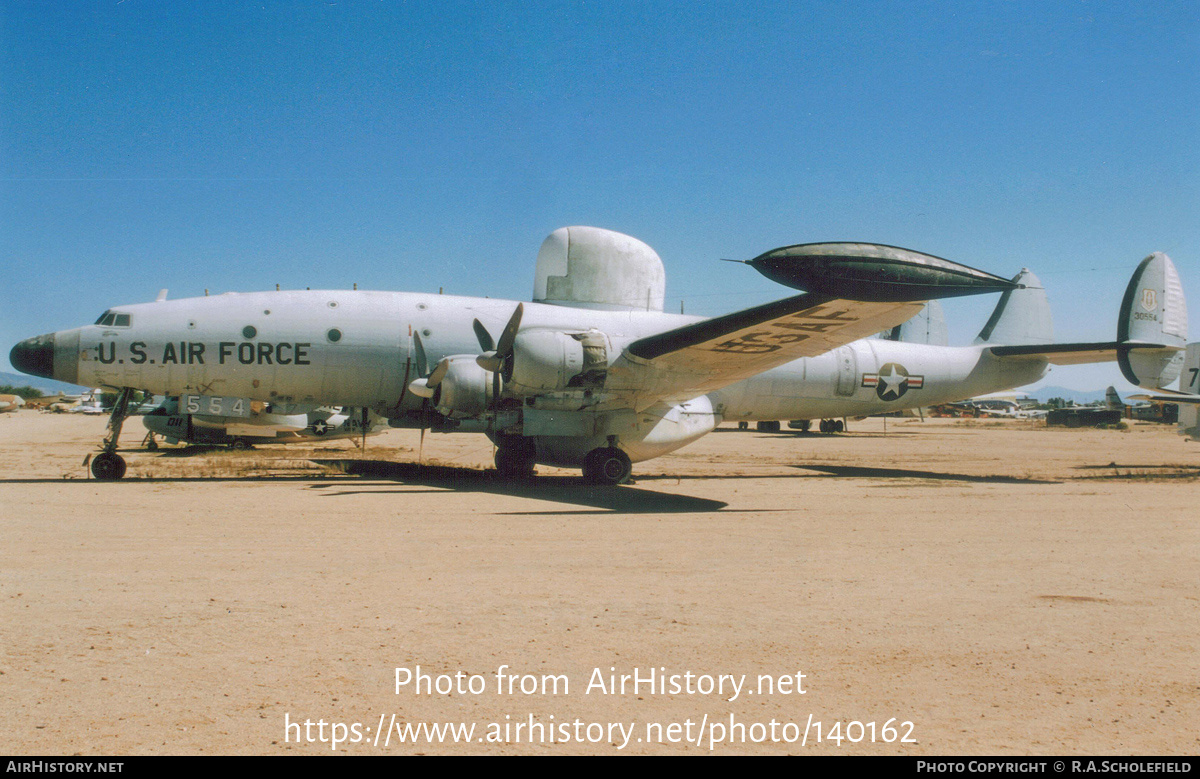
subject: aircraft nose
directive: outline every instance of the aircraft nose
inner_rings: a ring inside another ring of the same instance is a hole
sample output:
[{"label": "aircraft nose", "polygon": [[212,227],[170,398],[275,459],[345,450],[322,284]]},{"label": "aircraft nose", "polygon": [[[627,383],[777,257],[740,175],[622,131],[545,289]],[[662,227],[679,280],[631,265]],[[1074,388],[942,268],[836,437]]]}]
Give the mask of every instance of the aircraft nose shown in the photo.
[{"label": "aircraft nose", "polygon": [[25,340],[15,345],[10,352],[9,359],[14,368],[25,373],[45,378],[55,379],[54,372],[55,334],[52,333]]}]

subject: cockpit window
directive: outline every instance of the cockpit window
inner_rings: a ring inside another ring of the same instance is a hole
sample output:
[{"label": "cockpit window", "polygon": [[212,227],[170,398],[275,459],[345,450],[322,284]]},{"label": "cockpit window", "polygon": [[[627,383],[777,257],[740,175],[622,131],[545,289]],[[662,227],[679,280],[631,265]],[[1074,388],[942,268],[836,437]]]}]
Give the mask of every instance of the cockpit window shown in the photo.
[{"label": "cockpit window", "polygon": [[111,310],[103,313],[94,324],[101,326],[110,326],[127,327],[131,325],[131,315],[112,312]]}]

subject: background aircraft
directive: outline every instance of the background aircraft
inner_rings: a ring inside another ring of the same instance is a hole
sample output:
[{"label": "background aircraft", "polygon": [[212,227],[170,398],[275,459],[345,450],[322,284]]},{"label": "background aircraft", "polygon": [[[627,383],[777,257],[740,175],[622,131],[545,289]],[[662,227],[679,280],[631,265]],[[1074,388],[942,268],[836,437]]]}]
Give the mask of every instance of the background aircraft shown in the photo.
[{"label": "background aircraft", "polygon": [[[1162,253],[1144,259],[1129,284],[1117,342],[1051,345],[1048,303],[1035,278],[1024,272],[1013,282],[933,256],[889,246],[857,243],[798,244],[767,252],[746,263],[771,279],[807,292],[712,319],[662,313],[665,275],[659,255],[636,238],[597,228],[573,227],[557,230],[544,241],[537,259],[533,303],[417,293],[354,291],[295,291],[237,294],[120,306],[102,313],[96,324],[29,339],[14,347],[9,358],[18,369],[36,375],[122,387],[102,453],[92,461],[96,478],[121,478],[125,464],[114,451],[132,387],[197,397],[214,416],[247,416],[253,401],[269,402],[284,414],[301,414],[326,404],[364,407],[388,418],[391,426],[487,433],[497,444],[496,465],[506,475],[528,475],[538,463],[581,468],[591,481],[616,484],[629,478],[632,463],[674,451],[715,428],[722,420],[861,416],[966,397],[1030,383],[1043,375],[1047,366],[1117,359],[1128,376],[1155,387],[1173,380],[1186,334],[1186,306],[1174,267]],[[996,311],[974,347],[944,347],[868,338],[912,319],[926,300],[1004,290]],[[1132,323],[1133,300],[1140,301],[1142,318]]]},{"label": "background aircraft", "polygon": [[227,445],[237,450],[256,444],[310,442],[322,440],[354,438],[381,433],[379,418],[361,410],[322,407],[302,414],[273,414],[269,404],[252,404],[251,413],[246,417],[209,415],[198,413],[187,413],[186,408],[181,409],[178,398],[169,398],[143,416],[143,423],[149,432],[150,448],[156,448],[153,437],[158,434],[171,444],[182,442],[194,444]]},{"label": "background aircraft", "polygon": [[1179,391],[1161,390],[1155,393],[1129,396],[1135,400],[1144,400],[1157,404],[1173,403],[1178,405],[1178,432],[1192,440],[1200,440],[1200,342],[1187,343]]}]

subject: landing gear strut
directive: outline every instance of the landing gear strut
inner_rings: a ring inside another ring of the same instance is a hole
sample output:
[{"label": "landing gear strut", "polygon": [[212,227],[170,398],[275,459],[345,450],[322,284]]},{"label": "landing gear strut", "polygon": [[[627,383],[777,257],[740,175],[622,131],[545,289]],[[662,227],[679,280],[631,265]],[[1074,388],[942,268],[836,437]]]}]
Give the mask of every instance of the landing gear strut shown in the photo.
[{"label": "landing gear strut", "polygon": [[91,472],[96,480],[109,481],[118,480],[124,477],[126,470],[125,460],[116,453],[118,441],[123,424],[128,415],[129,405],[134,389],[126,387],[121,389],[113,408],[108,425],[108,433],[102,444],[102,452],[91,459]]},{"label": "landing gear strut", "polygon": [[623,483],[629,479],[632,471],[632,464],[628,455],[622,450],[614,446],[596,448],[586,455],[583,467],[583,475],[585,480],[597,484],[614,485]]},{"label": "landing gear strut", "polygon": [[496,440],[497,447],[494,459],[497,470],[500,476],[513,479],[525,479],[533,476],[536,463],[536,451],[533,439],[518,435],[497,435]]}]

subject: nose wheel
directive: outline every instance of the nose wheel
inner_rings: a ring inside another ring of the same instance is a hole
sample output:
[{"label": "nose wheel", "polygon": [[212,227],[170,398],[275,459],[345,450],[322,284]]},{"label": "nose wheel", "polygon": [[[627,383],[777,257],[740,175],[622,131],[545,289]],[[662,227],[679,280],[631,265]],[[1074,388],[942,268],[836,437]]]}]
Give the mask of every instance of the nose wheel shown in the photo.
[{"label": "nose wheel", "polygon": [[106,481],[118,480],[124,477],[126,470],[126,462],[122,457],[114,453],[103,452],[92,459],[90,468],[93,475],[97,480]]},{"label": "nose wheel", "polygon": [[124,422],[128,415],[130,401],[134,390],[130,388],[122,388],[113,407],[108,426],[108,433],[102,444],[102,452],[91,459],[91,471],[94,478],[103,481],[114,481],[123,478],[126,473],[126,461],[116,453],[118,439]]},{"label": "nose wheel", "polygon": [[583,475],[585,480],[596,484],[613,485],[624,483],[630,478],[632,471],[632,464],[628,455],[622,450],[616,447],[602,447],[593,450],[586,455],[583,470]]}]

